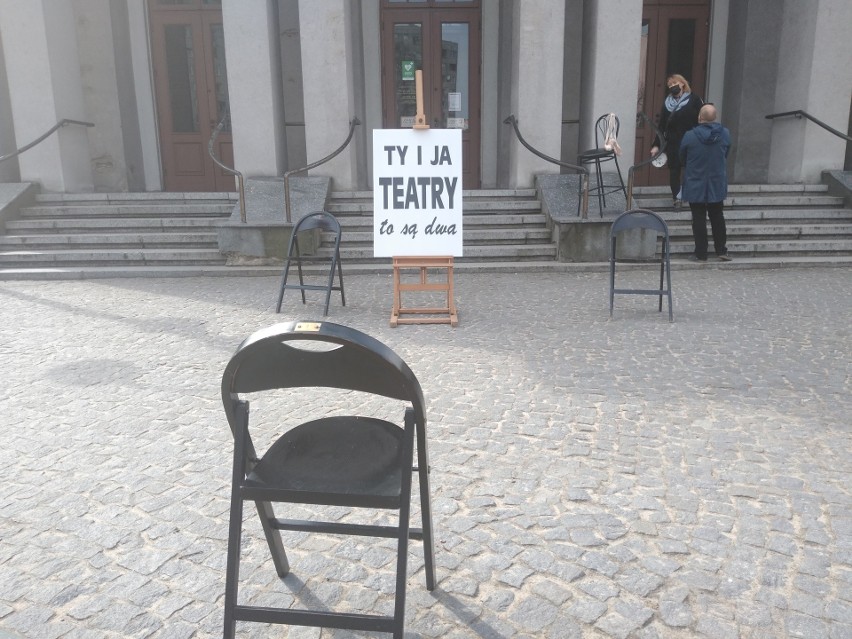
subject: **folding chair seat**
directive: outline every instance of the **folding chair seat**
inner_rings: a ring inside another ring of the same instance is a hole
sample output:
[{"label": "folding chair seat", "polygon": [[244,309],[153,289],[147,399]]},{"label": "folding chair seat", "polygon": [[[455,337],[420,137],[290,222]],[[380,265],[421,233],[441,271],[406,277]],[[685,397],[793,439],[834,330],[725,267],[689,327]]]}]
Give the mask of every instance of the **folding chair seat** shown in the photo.
[{"label": "folding chair seat", "polygon": [[[384,344],[355,329],[326,322],[292,322],[278,324],[254,333],[241,344],[225,369],[222,381],[222,395],[225,411],[235,439],[234,450],[225,600],[224,637],[234,638],[237,621],[259,622],[392,633],[395,639],[403,638],[409,538],[423,540],[426,589],[434,589],[435,577],[425,406],[420,384],[405,362]],[[238,592],[243,513],[243,502],[254,500],[276,571],[282,579],[290,570],[281,530],[396,539],[397,559],[393,615],[366,614],[255,606],[239,603]],[[345,407],[321,413],[330,415],[301,423],[281,434],[261,457],[257,454],[249,429],[249,402],[242,396],[286,389],[298,393],[308,388],[360,391],[341,395],[362,414],[347,414]],[[272,503],[287,503],[397,511],[397,525],[355,523],[347,520],[290,519],[276,518]],[[368,414],[364,393],[400,401],[402,425]],[[418,476],[422,528],[410,527],[412,475]]]},{"label": "folding chair seat", "polygon": [[[301,291],[302,303],[306,303],[305,291],[322,290],[326,292],[323,316],[328,316],[331,291],[340,291],[343,306],[345,306],[345,298],[342,269],[339,250],[341,239],[341,227],[337,219],[328,212],[320,211],[303,216],[294,226],[288,246],[288,250],[281,281],[281,285],[276,310],[280,314],[284,291],[288,289],[295,289]],[[299,244],[299,234],[313,230],[334,233],[334,245],[330,255],[302,255]],[[303,268],[303,264],[328,264],[329,268],[327,278],[322,284],[308,283]],[[297,267],[299,280],[298,284],[288,283],[291,267],[294,263]],[[334,285],[335,273],[338,277],[338,286]]]},{"label": "folding chair seat", "polygon": [[[618,162],[617,143],[617,137],[620,127],[619,119],[613,113],[601,115],[595,122],[595,148],[581,152],[578,156],[578,162],[581,166],[594,165],[596,170],[596,186],[589,189],[589,194],[597,196],[601,217],[606,206],[606,194],[619,191],[623,192],[626,200],[627,193]],[[605,185],[601,168],[602,162],[614,161],[619,185]]]},{"label": "folding chair seat", "polygon": [[[659,215],[649,210],[639,209],[632,209],[621,214],[612,224],[610,235],[610,316],[612,318],[615,294],[625,294],[654,295],[659,296],[659,312],[662,312],[663,295],[668,297],[669,322],[673,321],[671,279],[670,256],[670,239],[667,224]],[[618,234],[631,229],[648,229],[656,232],[658,237],[662,238],[660,258],[660,281],[658,289],[633,289],[615,288],[615,279],[617,240]]]}]

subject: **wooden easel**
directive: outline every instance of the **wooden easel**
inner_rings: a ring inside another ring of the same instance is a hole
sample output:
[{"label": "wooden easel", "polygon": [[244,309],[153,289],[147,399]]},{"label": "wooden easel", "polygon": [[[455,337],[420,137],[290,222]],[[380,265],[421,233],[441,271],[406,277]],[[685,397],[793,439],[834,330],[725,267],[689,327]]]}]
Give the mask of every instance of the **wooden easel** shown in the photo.
[{"label": "wooden easel", "polygon": [[[405,256],[401,257],[393,257],[393,307],[389,326],[394,327],[400,324],[449,324],[453,327],[458,326],[458,316],[454,300],[454,289],[453,278],[454,256]],[[441,307],[412,307],[406,308],[402,306],[402,295],[403,291],[414,292],[446,291],[446,305]],[[417,111],[413,129],[429,129],[424,111],[422,87],[422,70],[415,70],[416,86],[416,105]],[[402,283],[402,270],[419,269],[419,281],[412,283]],[[428,269],[446,269],[446,280],[437,282],[428,280]],[[432,317],[401,317],[401,315],[429,315]]]},{"label": "wooden easel", "polygon": [[[453,269],[455,259],[451,256],[408,256],[393,258],[393,306],[390,322],[390,327],[395,327],[399,324],[449,324],[453,327],[458,326],[458,316],[454,300]],[[412,307],[406,308],[402,306],[402,295],[403,291],[429,292],[442,291],[446,292],[446,305],[441,307]],[[419,281],[412,283],[402,283],[402,270],[419,269]],[[428,269],[446,269],[446,279],[442,281],[428,281]],[[400,317],[407,314],[430,315],[434,317]]]}]

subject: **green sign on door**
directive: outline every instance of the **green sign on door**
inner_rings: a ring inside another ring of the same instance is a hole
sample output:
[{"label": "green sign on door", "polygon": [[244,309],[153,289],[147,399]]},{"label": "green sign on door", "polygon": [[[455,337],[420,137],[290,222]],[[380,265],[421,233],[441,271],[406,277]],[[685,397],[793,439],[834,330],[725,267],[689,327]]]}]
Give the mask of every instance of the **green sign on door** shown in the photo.
[{"label": "green sign on door", "polygon": [[401,79],[404,80],[410,80],[410,81],[415,79],[415,68],[414,61],[401,61]]}]

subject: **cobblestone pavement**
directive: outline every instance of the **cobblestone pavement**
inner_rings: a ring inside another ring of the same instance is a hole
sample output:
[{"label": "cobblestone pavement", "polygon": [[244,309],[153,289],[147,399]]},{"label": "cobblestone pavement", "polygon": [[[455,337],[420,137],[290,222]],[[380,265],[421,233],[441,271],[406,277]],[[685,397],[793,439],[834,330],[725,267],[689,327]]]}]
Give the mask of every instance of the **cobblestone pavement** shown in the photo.
[{"label": "cobblestone pavement", "polygon": [[[710,269],[674,273],[675,323],[656,311],[656,298],[618,296],[613,320],[608,317],[607,274],[461,274],[456,279],[461,326],[389,326],[392,281],[385,274],[347,278],[347,307],[334,297],[329,320],[359,328],[387,343],[409,363],[424,387],[429,413],[439,588],[426,592],[419,543],[411,546],[406,635],[419,638],[599,637],[852,638],[852,327],[849,269],[738,271]],[[221,636],[232,439],[222,411],[218,388],[224,366],[244,336],[275,321],[321,317],[319,293],[304,308],[292,292],[281,315],[274,314],[276,278],[0,282],[3,392],[0,403],[0,637],[119,637],[204,638]],[[308,605],[318,600],[342,610],[387,611],[391,602],[393,543],[288,534],[293,573],[282,581],[275,576],[253,512],[246,510],[241,598],[252,603]],[[238,637],[343,638],[363,633],[239,624]],[[279,397],[283,418],[323,411],[345,397],[315,395]],[[647,287],[653,272],[627,272],[620,284]],[[277,417],[272,405],[259,416]]]}]

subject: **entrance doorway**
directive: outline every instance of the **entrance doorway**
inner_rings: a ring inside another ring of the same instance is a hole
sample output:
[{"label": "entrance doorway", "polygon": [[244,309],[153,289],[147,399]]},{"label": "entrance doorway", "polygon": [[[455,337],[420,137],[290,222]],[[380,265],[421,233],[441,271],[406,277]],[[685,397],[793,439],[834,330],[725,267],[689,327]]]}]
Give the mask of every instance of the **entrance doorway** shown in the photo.
[{"label": "entrance doorway", "polygon": [[[215,165],[208,153],[208,143],[213,131],[228,109],[228,93],[222,20],[221,0],[149,0],[151,43],[163,178],[165,191],[235,191],[234,178]],[[226,165],[233,166],[232,136],[229,121],[217,137],[214,153]]]},{"label": "entrance doorway", "polygon": [[415,70],[423,71],[424,112],[431,128],[455,128],[462,129],[463,189],[475,189],[480,187],[480,122],[481,10],[479,0],[461,0],[449,6],[446,2],[427,0],[414,5],[391,0],[383,0],[381,18],[383,124],[384,128],[409,128],[413,125],[416,111]]},{"label": "entrance doorway", "polygon": [[[643,9],[640,74],[637,108],[637,113],[645,113],[657,124],[666,94],[666,80],[669,75],[676,73],[683,75],[689,82],[693,92],[705,99],[709,28],[710,0],[682,1],[677,4],[666,3],[662,0],[645,0]],[[648,158],[655,136],[654,129],[643,118],[637,117],[635,163],[640,163]],[[646,166],[635,173],[635,185],[669,185],[669,170]]]}]

